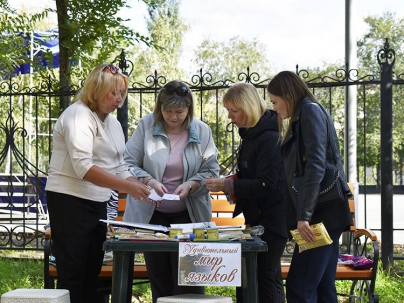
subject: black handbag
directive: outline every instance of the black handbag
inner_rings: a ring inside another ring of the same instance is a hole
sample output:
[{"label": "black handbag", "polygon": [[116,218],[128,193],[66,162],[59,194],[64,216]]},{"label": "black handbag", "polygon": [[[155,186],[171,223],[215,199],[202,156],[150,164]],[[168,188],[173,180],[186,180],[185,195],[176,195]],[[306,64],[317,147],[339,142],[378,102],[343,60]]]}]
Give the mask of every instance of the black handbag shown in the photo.
[{"label": "black handbag", "polygon": [[[336,164],[334,164],[333,167],[326,167],[325,173],[323,178],[320,184],[320,189],[319,196],[317,204],[317,208],[325,207],[331,204],[341,202],[346,202],[348,198],[347,194],[343,188],[341,183],[343,179],[338,168]],[[297,149],[297,154],[296,170],[295,175],[298,176],[294,178],[292,182],[292,189],[296,196],[294,201],[298,201],[298,196],[303,179],[304,171],[303,159],[299,159],[300,151],[299,153],[300,147],[299,139],[296,143]],[[331,147],[331,151],[334,163],[337,163],[335,156],[336,155],[335,146],[331,143],[330,138],[330,134],[329,130],[331,126],[328,115],[324,112],[327,121],[327,146],[329,142]],[[300,125],[300,119],[298,122],[298,128],[297,132],[300,132],[296,137],[299,138],[301,134]],[[323,112],[326,111],[319,105]]]},{"label": "black handbag", "polygon": [[[346,203],[347,197],[342,188],[341,183],[340,174],[339,170],[335,166],[335,169],[326,168],[324,177],[320,184],[320,189],[319,196],[317,204],[317,208],[325,207],[335,202],[337,203],[340,201]],[[293,179],[292,188],[296,195],[296,200],[300,189],[303,177],[297,177]]]}]

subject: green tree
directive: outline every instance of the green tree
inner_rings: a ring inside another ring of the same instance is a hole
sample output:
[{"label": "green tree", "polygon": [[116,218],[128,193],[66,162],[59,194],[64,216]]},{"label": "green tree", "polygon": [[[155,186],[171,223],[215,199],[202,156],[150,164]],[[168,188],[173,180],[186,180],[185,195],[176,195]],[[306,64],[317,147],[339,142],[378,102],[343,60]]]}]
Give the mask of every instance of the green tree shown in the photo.
[{"label": "green tree", "polygon": [[[26,49],[23,42],[25,37],[21,36],[16,35],[22,33],[33,32],[39,22],[45,19],[51,11],[49,8],[39,13],[30,14],[30,15],[24,13],[20,14],[8,4],[8,1],[2,0],[0,3],[0,31],[4,34],[3,39],[0,40],[0,63],[1,71],[0,76],[4,78],[8,74],[18,66],[24,63],[30,62],[29,54],[21,51]],[[35,66],[36,62],[31,62]]]},{"label": "green tree", "polygon": [[[56,7],[45,8],[42,12],[31,14],[25,11],[18,13],[9,5],[9,1],[1,0],[0,5],[0,32],[14,35],[19,32],[32,32],[38,29],[38,23],[46,18],[52,13],[56,13],[59,35],[59,59],[60,63],[58,88],[68,91],[71,85],[72,76],[81,77],[87,74],[91,68],[100,63],[109,60],[113,60],[112,56],[116,56],[117,50],[132,45],[142,42],[148,46],[156,46],[152,39],[141,35],[124,24],[125,20],[120,17],[118,13],[121,9],[130,7],[127,3],[131,0],[100,1],[62,0],[55,0]],[[11,70],[22,62],[27,63],[27,56],[21,56],[22,38],[17,38],[12,41],[4,38],[0,43],[0,57],[1,67]],[[60,108],[65,109],[70,103],[70,96],[62,96],[60,100]],[[141,0],[151,7],[156,7],[155,0]],[[71,61],[80,63],[80,67],[71,68]]]},{"label": "green tree", "polygon": [[[358,40],[358,69],[361,73],[358,78],[368,79],[368,75],[373,75],[380,78],[380,66],[377,60],[377,55],[386,45],[386,38],[388,38],[388,46],[395,51],[395,58],[403,58],[404,54],[404,19],[396,18],[394,13],[387,12],[379,16],[369,16],[364,19],[369,28],[362,38]],[[380,163],[380,109],[382,105],[380,103],[380,86],[368,87],[366,97],[358,91],[358,165],[365,167],[373,167],[376,181],[378,180]],[[397,86],[393,94],[393,153],[395,170],[401,169],[404,156],[404,141],[403,134],[400,128],[396,127],[404,118],[404,104],[401,102],[404,97],[403,87]],[[393,67],[396,78],[402,79],[402,72],[404,65],[404,61],[396,60]],[[366,151],[362,150],[366,143]]]},{"label": "green tree", "polygon": [[[185,81],[185,71],[179,68],[179,61],[181,57],[182,37],[189,27],[179,14],[180,0],[160,0],[156,2],[156,7],[148,7],[148,15],[146,19],[148,34],[151,38],[159,47],[157,48],[147,48],[142,45],[135,45],[128,49],[129,58],[133,58],[134,68],[130,76],[132,81],[136,85],[144,86],[145,81],[152,86],[160,87],[167,81],[177,79]],[[139,101],[129,97],[129,111],[131,117],[140,117],[145,114],[149,113],[154,110],[155,91],[151,90],[149,94],[145,94],[142,98],[142,106]],[[130,122],[130,132],[132,132],[138,121],[133,118]],[[138,113],[142,111],[141,115]]]},{"label": "green tree", "polygon": [[159,75],[163,75],[167,80],[178,79],[183,79],[185,72],[178,67],[181,54],[181,50],[183,37],[189,27],[179,14],[179,9],[181,1],[177,0],[158,0],[157,7],[148,7],[148,18],[146,19],[147,27],[150,37],[160,48],[149,48],[145,49],[142,45],[135,45],[133,52],[133,58],[135,58],[135,65],[133,78],[138,81],[142,81],[150,74],[156,71]]},{"label": "green tree", "polygon": [[261,77],[269,77],[271,69],[269,64],[264,54],[266,53],[266,49],[265,45],[259,42],[256,38],[251,41],[246,40],[237,36],[231,38],[226,42],[219,42],[208,39],[204,39],[195,52],[195,58],[193,62],[196,67],[212,75],[212,81],[214,82],[229,79],[230,82],[245,81],[245,79],[242,75],[239,79],[239,73],[243,72],[246,73],[248,67],[251,72],[258,73],[262,79],[266,79]]},{"label": "green tree", "polygon": [[[149,46],[155,46],[154,42],[149,38],[141,35],[137,32],[123,24],[125,20],[118,16],[119,10],[128,6],[128,0],[102,1],[60,0],[56,0],[56,6],[58,17],[58,22],[60,45],[60,87],[67,91],[70,85],[71,73],[71,68],[70,64],[71,60],[81,61],[83,67],[87,69],[107,60],[111,58],[111,54],[115,54],[117,49],[123,48],[136,43],[142,42]],[[61,108],[66,108],[69,104],[69,97],[61,97]],[[143,0],[147,5],[151,6],[155,5],[153,0]]]},{"label": "green tree", "polygon": [[[266,82],[270,75],[271,70],[265,55],[266,50],[265,46],[256,39],[249,41],[237,36],[231,38],[225,42],[218,42],[204,39],[195,52],[193,63],[199,70],[200,81],[205,85],[226,86],[239,81],[246,82],[251,82],[254,84]],[[223,91],[213,91],[202,91],[199,98],[202,118],[211,128],[216,139],[215,141],[219,150],[219,161],[222,165],[223,175],[228,173],[226,166],[230,163],[234,163],[234,157],[239,144],[233,146],[229,145],[233,138],[238,139],[237,129],[228,121],[226,109],[220,103]]]}]

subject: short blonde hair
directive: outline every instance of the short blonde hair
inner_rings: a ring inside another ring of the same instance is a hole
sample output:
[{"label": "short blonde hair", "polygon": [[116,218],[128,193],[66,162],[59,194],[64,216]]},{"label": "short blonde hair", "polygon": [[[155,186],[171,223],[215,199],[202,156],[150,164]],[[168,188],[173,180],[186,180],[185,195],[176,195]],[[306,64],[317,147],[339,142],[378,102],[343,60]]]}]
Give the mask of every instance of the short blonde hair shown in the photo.
[{"label": "short blonde hair", "polygon": [[113,85],[118,89],[123,80],[125,86],[125,90],[121,94],[122,100],[119,105],[120,108],[123,104],[127,95],[129,82],[128,77],[122,73],[118,67],[108,64],[101,64],[93,69],[90,73],[86,79],[82,88],[76,95],[75,100],[80,100],[93,111],[97,110],[98,105],[98,101],[106,96]]},{"label": "short blonde hair", "polygon": [[225,107],[227,103],[231,102],[238,108],[244,111],[247,117],[247,122],[245,126],[246,128],[250,128],[255,126],[263,115],[267,109],[267,105],[264,99],[260,96],[258,91],[252,84],[239,82],[240,83],[236,83],[227,90],[223,97],[222,103]]}]

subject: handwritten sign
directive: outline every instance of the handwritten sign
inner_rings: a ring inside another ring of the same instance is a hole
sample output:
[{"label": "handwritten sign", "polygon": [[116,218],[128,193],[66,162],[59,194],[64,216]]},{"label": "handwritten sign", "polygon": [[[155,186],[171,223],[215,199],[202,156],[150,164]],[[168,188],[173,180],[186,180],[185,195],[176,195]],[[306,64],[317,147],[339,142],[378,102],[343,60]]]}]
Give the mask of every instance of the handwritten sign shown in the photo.
[{"label": "handwritten sign", "polygon": [[179,242],[179,264],[178,285],[199,286],[241,286],[241,243],[213,243]]}]

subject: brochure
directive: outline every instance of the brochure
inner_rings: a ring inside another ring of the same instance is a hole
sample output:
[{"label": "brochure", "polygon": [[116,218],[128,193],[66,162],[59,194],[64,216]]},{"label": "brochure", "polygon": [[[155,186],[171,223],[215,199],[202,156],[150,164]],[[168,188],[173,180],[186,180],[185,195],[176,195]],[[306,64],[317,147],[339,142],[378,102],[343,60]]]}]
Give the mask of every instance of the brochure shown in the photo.
[{"label": "brochure", "polygon": [[149,198],[152,200],[156,201],[167,200],[180,200],[179,195],[171,194],[167,194],[167,193],[162,196],[162,197],[157,194],[153,188],[150,192]]},{"label": "brochure", "polygon": [[161,225],[148,224],[144,223],[122,222],[124,221],[107,220],[101,219],[99,220],[108,224],[108,225],[112,225],[128,227],[133,227],[142,229],[149,230],[164,232],[168,232],[170,230],[166,227]]},{"label": "brochure", "polygon": [[299,247],[299,253],[300,253],[307,250],[326,245],[329,245],[333,243],[325,227],[322,222],[321,223],[315,224],[314,224],[310,226],[313,231],[315,235],[315,241],[311,243],[306,242],[300,235],[299,233],[294,230],[290,231],[295,240]]}]

